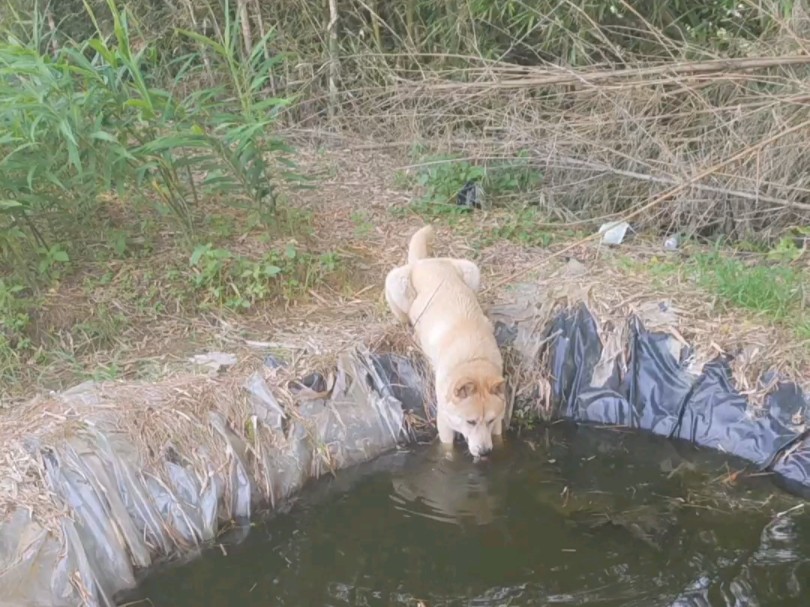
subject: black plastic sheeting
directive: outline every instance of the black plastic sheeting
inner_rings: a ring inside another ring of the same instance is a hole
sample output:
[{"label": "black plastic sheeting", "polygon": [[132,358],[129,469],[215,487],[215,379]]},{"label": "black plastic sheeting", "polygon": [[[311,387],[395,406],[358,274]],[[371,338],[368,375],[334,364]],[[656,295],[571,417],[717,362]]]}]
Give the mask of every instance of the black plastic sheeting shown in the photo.
[{"label": "black plastic sheeting", "polygon": [[[603,347],[597,323],[585,305],[581,305],[558,314],[542,337],[548,339],[547,354],[552,390],[552,418],[565,419],[578,423],[627,427],[717,450],[753,463],[759,471],[773,472],[775,481],[788,491],[810,498],[810,431],[804,429],[804,421],[810,414],[810,403],[797,385],[774,376],[762,378],[763,382],[773,386],[763,405],[755,407],[734,387],[729,357],[720,356],[705,364],[697,376],[689,370],[691,349],[682,347],[679,357],[674,356],[670,346],[672,338],[668,333],[647,331],[637,317],[629,318],[627,370],[616,361],[612,375],[601,385],[592,385],[593,372],[602,355]],[[392,392],[408,409],[417,410],[421,405],[418,374],[407,359],[392,354],[374,358],[380,375],[388,379]],[[501,347],[508,347],[515,338],[518,329],[498,324],[496,331]],[[531,402],[516,406],[532,407]]]}]

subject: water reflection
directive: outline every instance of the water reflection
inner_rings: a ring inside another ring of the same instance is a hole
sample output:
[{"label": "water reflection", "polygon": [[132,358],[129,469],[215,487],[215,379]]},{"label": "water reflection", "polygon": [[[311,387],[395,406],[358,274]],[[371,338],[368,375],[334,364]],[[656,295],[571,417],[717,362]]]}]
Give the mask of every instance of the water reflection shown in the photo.
[{"label": "water reflection", "polygon": [[404,513],[450,524],[463,525],[471,520],[478,525],[492,524],[498,514],[502,498],[492,487],[487,467],[488,462],[475,462],[458,452],[449,452],[437,443],[415,456],[411,464],[394,474],[391,481],[393,490],[391,497],[398,510]]},{"label": "water reflection", "polygon": [[681,452],[665,441],[586,429],[571,433],[565,429],[507,444],[488,461],[474,462],[459,450],[449,459],[439,446],[394,455],[312,485],[288,513],[276,516],[239,546],[209,552],[202,560],[153,575],[132,599],[147,598],[156,607],[305,607],[440,607],[496,607],[528,605],[630,607],[806,607],[810,590],[810,513],[796,506],[797,500],[778,497],[762,479],[732,487],[713,481],[729,462],[720,456],[685,450]]}]

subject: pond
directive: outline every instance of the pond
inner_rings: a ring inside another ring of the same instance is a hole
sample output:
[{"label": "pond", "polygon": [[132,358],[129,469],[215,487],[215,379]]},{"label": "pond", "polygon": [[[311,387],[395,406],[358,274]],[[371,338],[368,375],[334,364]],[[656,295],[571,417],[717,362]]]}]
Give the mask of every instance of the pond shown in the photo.
[{"label": "pond", "polygon": [[153,571],[126,602],[143,601],[156,607],[379,606],[437,607],[464,606],[574,605],[659,607],[788,606],[810,605],[810,512],[802,501],[777,491],[766,478],[741,478],[742,462],[651,436],[563,425],[508,440],[488,461],[475,462],[458,446],[451,459],[435,444],[390,454],[375,461],[311,483],[289,507],[260,524],[238,545],[221,544],[208,550],[198,560]]}]

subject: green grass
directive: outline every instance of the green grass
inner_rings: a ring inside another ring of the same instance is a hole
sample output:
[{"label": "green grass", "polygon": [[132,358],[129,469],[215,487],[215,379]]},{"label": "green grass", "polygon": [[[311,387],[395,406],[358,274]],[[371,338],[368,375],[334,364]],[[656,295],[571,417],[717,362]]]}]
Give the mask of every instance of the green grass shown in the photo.
[{"label": "green grass", "polygon": [[[148,46],[135,52],[132,40],[136,35],[126,13],[112,0],[106,0],[113,23],[112,37],[98,29],[95,35],[79,43],[66,42],[52,53],[36,31],[27,40],[10,36],[0,42],[0,185],[0,261],[12,270],[2,276],[30,287],[45,287],[62,276],[66,267],[88,255],[86,244],[102,229],[112,250],[123,257],[141,225],[104,225],[103,219],[112,199],[125,200],[131,216],[150,208],[164,231],[173,230],[176,237],[192,240],[205,201],[216,199],[223,208],[247,209],[267,223],[273,221],[279,182],[299,182],[286,144],[272,134],[277,114],[290,100],[266,96],[264,89],[275,63],[259,51],[239,61],[238,24],[228,19],[215,37],[207,38],[191,32],[178,32],[179,37],[193,40],[202,50],[180,58],[172,79],[155,77],[166,75]],[[217,86],[202,91],[187,85],[202,76],[201,51],[221,77]],[[97,16],[88,9],[87,20],[95,25]],[[269,40],[260,40],[256,49],[263,48]],[[31,27],[45,27],[38,21]]]},{"label": "green grass", "polygon": [[778,245],[772,249],[756,254],[748,254],[742,257],[732,249],[696,253],[683,261],[657,257],[650,261],[642,262],[625,258],[621,264],[629,271],[645,271],[656,286],[663,287],[675,276],[687,281],[714,297],[721,306],[749,311],[769,321],[791,328],[800,339],[810,339],[810,310],[807,306],[808,291],[810,280],[807,270],[785,261],[785,247]]},{"label": "green grass", "polygon": [[369,217],[368,214],[360,210],[352,212],[351,218],[354,228],[354,233],[356,237],[365,238],[371,234],[374,228],[373,223]]},{"label": "green grass", "polygon": [[[314,233],[312,212],[291,207],[277,209],[274,225],[266,226],[249,209],[216,215],[216,202],[212,202],[212,212],[195,226],[194,241],[167,237],[165,224],[142,217],[138,231],[130,230],[120,248],[100,224],[95,239],[87,239],[82,258],[65,264],[54,258],[48,291],[33,289],[16,278],[0,278],[0,383],[10,388],[22,382],[38,382],[41,375],[49,388],[62,377],[74,380],[96,377],[83,366],[89,360],[104,368],[97,372],[111,379],[123,371],[116,359],[154,326],[181,325],[207,312],[250,315],[278,306],[300,301],[325,283],[337,287],[348,280],[343,257],[320,244]],[[139,370],[138,362],[128,361],[128,377]],[[127,224],[130,215],[120,219]]]},{"label": "green grass", "polygon": [[520,154],[516,158],[484,163],[475,163],[454,154],[422,155],[423,149],[417,148],[414,152],[417,156],[418,169],[411,175],[399,172],[394,179],[399,187],[417,190],[417,196],[408,208],[396,208],[395,213],[414,212],[427,219],[442,219],[449,220],[468,213],[469,209],[457,205],[456,196],[466,183],[471,181],[480,183],[485,193],[487,206],[492,207],[519,196],[525,201],[528,195],[537,191],[542,182],[542,174],[532,166],[527,155]]},{"label": "green grass", "polygon": [[779,263],[757,263],[747,264],[737,259],[724,256],[718,253],[695,256],[692,269],[697,283],[703,288],[718,295],[722,301],[734,306],[764,314],[775,321],[782,322],[800,313],[803,299],[803,286],[807,277],[802,271]]},{"label": "green grass", "polygon": [[[196,249],[192,255],[167,263],[152,259],[134,259],[121,266],[115,278],[89,276],[83,280],[81,286],[59,296],[59,305],[69,306],[72,312],[66,317],[54,306],[41,313],[42,296],[14,294],[12,308],[6,302],[0,334],[0,382],[3,386],[2,394],[15,393],[44,377],[46,387],[55,388],[54,380],[96,378],[97,371],[110,379],[122,372],[118,360],[145,338],[160,344],[160,330],[185,332],[203,313],[214,312],[216,316],[264,314],[307,299],[310,291],[328,283],[339,289],[346,273],[343,258],[331,251],[317,252],[301,246],[287,245],[270,249],[257,255],[204,245]],[[151,263],[153,270],[141,267],[142,260]],[[86,369],[87,361],[99,370]],[[30,313],[36,310],[41,311],[35,319]]]},{"label": "green grass", "polygon": [[195,247],[189,261],[192,271],[190,280],[201,309],[212,309],[248,310],[258,303],[280,293],[285,299],[293,300],[302,292],[306,292],[336,270],[339,263],[338,255],[330,251],[318,255],[303,251],[290,243],[281,250],[271,249],[258,258],[235,254],[228,249],[214,247],[209,243]]},{"label": "green grass", "polygon": [[[279,298],[294,299],[339,267],[340,260],[332,252],[312,251],[304,241],[312,231],[307,213],[280,208],[279,185],[298,187],[306,181],[294,171],[293,150],[274,134],[278,113],[292,101],[268,94],[267,85],[281,57],[264,53],[273,32],[256,42],[252,55],[242,53],[240,26],[226,6],[220,26],[208,37],[184,29],[174,32],[190,52],[175,57],[171,66],[148,44],[136,50],[139,31],[120,2],[104,0],[109,23],[100,24],[88,3],[84,16],[96,31],[82,41],[63,40],[57,50],[44,43],[45,24],[40,20],[17,24],[27,35],[4,36],[0,43],[0,277],[0,381],[17,382],[21,368],[39,364],[60,350],[63,360],[101,348],[113,348],[131,326],[133,314],[154,318],[167,313],[169,302],[192,313],[212,308],[245,311]],[[41,308],[51,293],[67,294],[79,306],[92,302],[82,319],[56,327]],[[241,250],[233,242],[261,230],[267,237],[261,253]],[[214,83],[203,90],[196,84],[211,77]]]},{"label": "green grass", "polygon": [[[189,321],[202,315],[255,314],[276,304],[295,302],[323,282],[353,284],[345,258],[319,244],[309,212],[287,207],[283,191],[306,182],[296,171],[295,153],[278,134],[278,120],[295,100],[298,89],[276,87],[290,73],[273,37],[278,27],[289,43],[290,33],[307,31],[281,19],[261,38],[255,30],[251,51],[246,51],[233,0],[223,0],[202,9],[210,26],[202,36],[184,2],[174,3],[173,22],[157,17],[150,32],[148,16],[166,15],[145,3],[98,0],[82,3],[87,11],[69,16],[77,35],[51,30],[40,4],[13,1],[20,11],[2,9],[0,48],[0,314],[0,384],[29,379],[51,363],[85,377],[122,377],[134,363],[111,355],[108,361],[94,360],[99,371],[87,370],[88,358],[104,350],[119,352],[142,327],[176,318]],[[511,158],[475,160],[456,154],[436,154],[425,144],[411,148],[417,171],[396,175],[397,185],[415,190],[414,204],[395,209],[479,230],[471,239],[477,247],[507,240],[524,246],[545,247],[572,234],[538,227],[547,220],[532,206],[545,178],[528,153]],[[462,36],[458,26],[475,22],[506,25],[477,33],[490,37],[487,56],[499,57],[514,44],[502,35],[511,29],[515,41],[527,35],[577,64],[585,64],[582,48],[559,49],[595,17],[601,18],[604,6],[568,7],[578,19],[549,31],[536,28],[537,9],[513,2],[473,4],[454,16],[443,3],[416,3],[415,24],[393,18],[374,54],[405,41],[423,51],[446,49],[448,31],[462,56],[476,37]],[[687,266],[659,266],[656,272],[682,272],[725,304],[753,310],[810,335],[810,323],[802,305],[804,275],[786,264],[799,253],[786,241],[766,253],[771,262],[758,269],[732,259],[695,257]],[[456,194],[468,180],[480,182],[495,213],[472,214],[456,205]],[[355,238],[369,237],[375,228],[370,215],[360,209],[351,216]],[[62,3],[46,3],[60,31],[65,25]],[[298,15],[297,5],[286,3],[285,15]],[[357,39],[346,26],[343,45]],[[313,57],[323,55],[321,45],[312,45]],[[712,1],[710,15],[726,5]],[[292,52],[289,58],[296,65],[303,55]],[[324,178],[339,176],[336,164]],[[351,7],[341,21],[352,23]],[[377,76],[357,74],[368,83]]]},{"label": "green grass", "polygon": [[[552,229],[548,227],[547,219],[533,207],[527,207],[503,214],[487,226],[480,239],[483,246],[488,246],[500,240],[506,240],[524,246],[545,248],[561,240],[579,238],[579,234],[568,229]],[[541,228],[538,224],[545,224]]]}]

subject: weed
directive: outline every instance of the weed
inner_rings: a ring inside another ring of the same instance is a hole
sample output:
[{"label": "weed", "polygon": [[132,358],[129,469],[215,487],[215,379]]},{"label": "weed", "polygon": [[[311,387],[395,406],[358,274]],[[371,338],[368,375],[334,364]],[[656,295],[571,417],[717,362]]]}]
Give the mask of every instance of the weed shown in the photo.
[{"label": "weed", "polygon": [[258,302],[279,293],[288,299],[294,299],[327,275],[335,271],[338,265],[338,256],[334,253],[325,253],[316,256],[299,250],[292,244],[287,245],[282,251],[270,250],[259,259],[253,259],[233,253],[226,249],[213,247],[210,243],[196,247],[190,258],[190,264],[193,270],[192,281],[195,290],[203,292],[203,307],[223,307],[237,311],[246,311]]},{"label": "weed", "polygon": [[394,185],[399,189],[407,189],[413,186],[413,181],[410,175],[406,172],[402,170],[397,170],[394,175]]},{"label": "weed", "polygon": [[114,361],[108,364],[100,366],[96,368],[91,372],[87,374],[88,379],[96,382],[109,381],[115,380],[121,376],[121,369]]},{"label": "weed", "polygon": [[796,228],[793,232],[782,237],[778,242],[775,247],[768,251],[768,258],[775,261],[790,262],[796,261],[806,252],[807,244],[810,240],[810,227]]},{"label": "weed", "polygon": [[518,243],[524,246],[539,247],[548,247],[555,239],[554,233],[546,230],[541,230],[536,227],[539,218],[536,210],[532,208],[525,208],[508,215],[505,221],[492,229],[484,239],[484,244],[491,244],[499,240],[507,240]]},{"label": "weed", "polygon": [[669,258],[663,258],[655,256],[643,263],[631,258],[620,258],[620,265],[624,270],[632,273],[645,272],[650,278],[653,285],[657,288],[662,288],[666,286],[666,281],[674,276],[682,274],[686,266],[682,263],[674,261]]},{"label": "weed", "polygon": [[112,229],[107,232],[107,236],[110,246],[118,258],[124,257],[129,252],[129,238],[127,232],[120,230]]},{"label": "weed", "polygon": [[518,432],[529,432],[533,430],[537,423],[537,417],[531,410],[524,408],[515,408],[511,422],[514,428],[516,428]]},{"label": "weed", "polygon": [[40,247],[37,252],[39,253],[39,260],[37,270],[40,275],[55,277],[58,275],[58,267],[62,264],[67,264],[70,260],[68,253],[60,245],[53,245],[49,247]]},{"label": "weed", "polygon": [[30,317],[27,310],[28,301],[23,297],[24,289],[22,285],[7,282],[0,276],[0,378],[4,379],[13,374],[13,370],[17,365],[22,357],[30,353],[31,343],[26,334],[30,321]]},{"label": "weed", "polygon": [[354,224],[354,235],[359,238],[364,238],[370,235],[373,229],[373,225],[369,220],[367,214],[361,211],[354,211],[351,216],[352,223]]},{"label": "weed", "polygon": [[[270,134],[278,112],[290,100],[266,96],[264,87],[280,57],[265,57],[266,37],[257,43],[255,53],[239,61],[239,24],[227,16],[215,39],[184,31],[179,33],[201,45],[207,61],[194,54],[185,58],[168,90],[154,85],[149,74],[157,59],[148,46],[134,51],[127,13],[112,0],[105,0],[113,21],[112,37],[104,34],[88,4],[88,19],[96,26],[96,35],[80,44],[64,44],[50,54],[40,45],[12,37],[0,44],[0,122],[5,127],[0,143],[0,253],[13,259],[27,280],[32,259],[37,280],[49,279],[57,264],[65,264],[73,252],[52,242],[54,233],[67,242],[85,242],[94,223],[99,197],[112,189],[135,188],[161,212],[172,213],[190,233],[201,195],[218,195],[231,206],[247,206],[268,223],[276,204],[275,185],[279,180],[301,182],[289,157],[292,150]],[[219,87],[179,95],[183,82],[196,78],[205,65],[216,67],[229,76]],[[123,256],[129,244],[125,232],[111,235],[112,250]],[[73,251],[85,252],[74,244]]]},{"label": "weed", "polygon": [[751,311],[775,322],[792,328],[799,337],[805,338],[810,337],[810,316],[806,312],[804,303],[806,284],[810,283],[806,271],[780,262],[768,261],[769,255],[750,256],[746,261],[723,254],[716,250],[709,252],[698,252],[685,261],[655,258],[644,263],[627,258],[619,263],[625,270],[634,272],[645,271],[656,286],[662,287],[674,276],[693,283],[707,292],[716,295],[720,304]]},{"label": "weed", "polygon": [[115,311],[105,304],[101,304],[95,308],[91,317],[74,325],[71,329],[71,333],[83,337],[82,347],[94,349],[108,347],[115,343],[119,335],[123,333],[128,324],[128,317],[120,311]]},{"label": "weed", "polygon": [[[179,58],[171,71],[160,71],[161,59],[148,44],[137,50],[128,16],[114,0],[106,0],[105,18],[112,18],[112,31],[103,31],[110,24],[98,22],[89,2],[85,7],[95,33],[77,44],[63,38],[58,46],[45,45],[35,22],[32,36],[9,35],[0,42],[0,219],[0,261],[11,270],[0,279],[0,377],[11,377],[39,351],[29,339],[33,293],[82,269],[81,261],[148,256],[168,239],[189,240],[201,226],[212,240],[228,241],[237,230],[234,220],[211,211],[213,202],[232,207],[268,232],[288,230],[289,225],[274,226],[276,217],[304,231],[309,224],[302,215],[278,213],[276,187],[281,181],[299,185],[303,178],[295,173],[290,148],[272,133],[278,114],[290,101],[269,94],[265,86],[281,56],[264,53],[273,32],[255,43],[255,52],[242,57],[240,26],[225,0],[225,18],[209,37],[182,30],[179,35],[198,44],[198,51]],[[213,246],[199,254],[195,268],[196,292],[188,294],[169,278],[169,291],[179,304],[202,293],[207,304],[245,310],[277,288],[290,294],[294,280],[305,284],[329,270],[316,259],[306,273],[276,254],[254,262]],[[85,320],[70,326],[71,350],[114,346],[129,323],[128,316],[102,303]],[[116,277],[109,271],[88,287],[114,288],[135,313],[155,317],[166,307],[159,288],[151,284],[115,285]],[[207,69],[219,70],[218,85],[205,89],[189,86]],[[185,278],[186,268],[167,268]],[[172,218],[180,229],[165,226]]]},{"label": "weed", "polygon": [[412,210],[423,216],[434,217],[458,215],[470,210],[456,205],[456,195],[468,181],[482,181],[485,175],[485,170],[481,167],[474,166],[465,160],[458,160],[452,156],[438,156],[425,158],[416,176],[415,183],[423,192],[412,204]]},{"label": "weed", "polygon": [[810,342],[810,315],[804,314],[803,316],[797,319],[794,325],[794,330],[796,334],[800,339]]},{"label": "weed", "polygon": [[488,198],[494,199],[533,190],[541,183],[542,176],[530,163],[524,155],[510,161],[499,162],[486,167],[477,165],[453,155],[440,155],[422,159],[420,168],[410,185],[420,187],[422,192],[412,206],[417,213],[428,216],[456,215],[470,210],[456,205],[456,196],[468,182],[480,183]]},{"label": "weed", "polygon": [[324,273],[330,273],[334,272],[338,269],[339,261],[339,257],[337,253],[330,251],[319,255],[318,260],[319,260],[318,267],[323,269]]},{"label": "weed", "polygon": [[530,162],[528,156],[525,152],[520,152],[516,158],[497,163],[489,167],[487,171],[485,187],[495,195],[515,194],[525,192],[529,192],[538,188],[542,182],[542,175]]},{"label": "weed", "polygon": [[303,238],[312,236],[314,232],[313,223],[313,216],[311,211],[291,206],[276,210],[274,223],[272,229],[268,230],[268,235],[273,236],[282,236],[297,238]]}]

